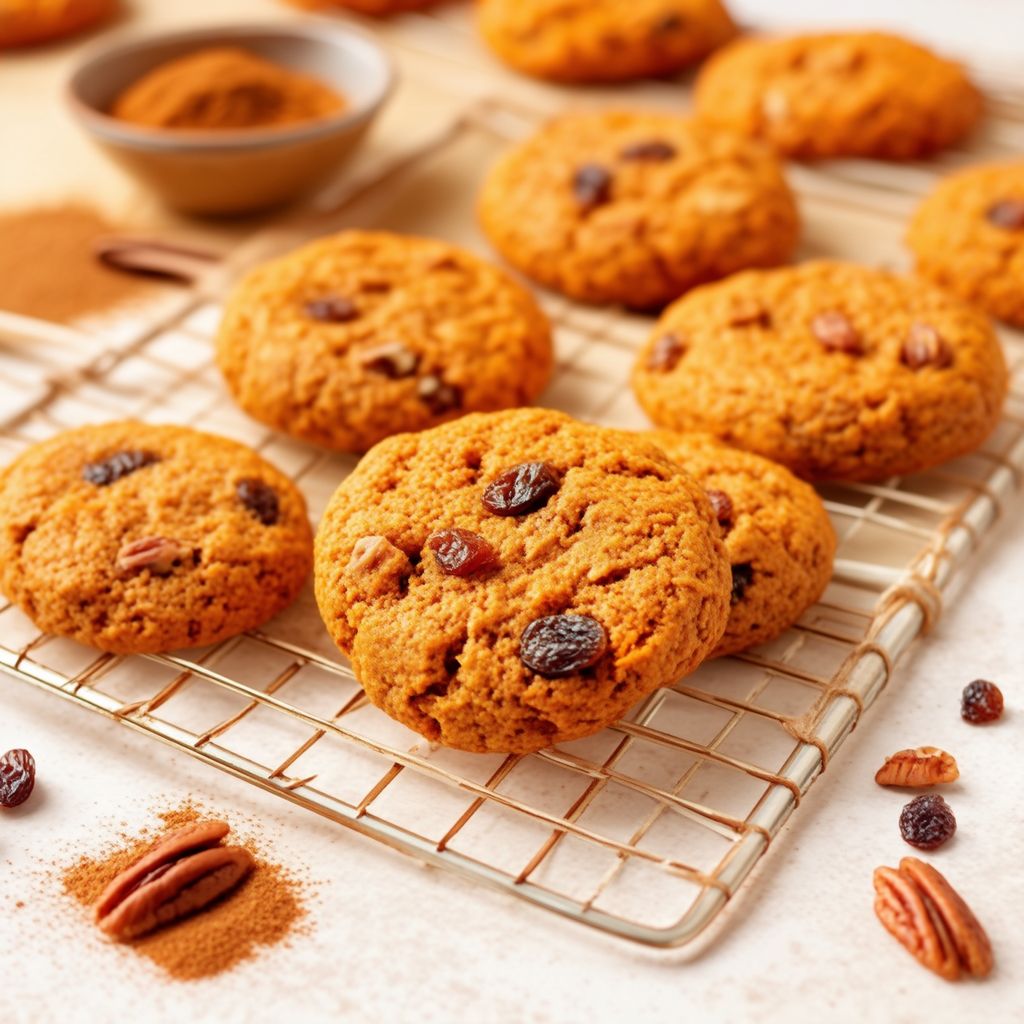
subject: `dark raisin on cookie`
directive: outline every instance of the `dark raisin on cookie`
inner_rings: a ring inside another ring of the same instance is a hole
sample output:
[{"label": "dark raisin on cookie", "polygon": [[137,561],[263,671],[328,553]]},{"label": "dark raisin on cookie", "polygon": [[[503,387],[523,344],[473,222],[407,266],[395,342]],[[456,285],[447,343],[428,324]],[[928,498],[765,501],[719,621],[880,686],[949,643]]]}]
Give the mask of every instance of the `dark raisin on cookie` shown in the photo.
[{"label": "dark raisin on cookie", "polygon": [[640,161],[661,162],[673,159],[677,154],[677,149],[669,142],[658,139],[651,139],[630,144],[621,149],[619,155],[621,159],[628,161]]},{"label": "dark raisin on cookie", "polygon": [[751,563],[741,563],[731,566],[732,577],[731,604],[735,605],[744,598],[746,591],[753,581],[753,569]]},{"label": "dark raisin on cookie", "polygon": [[986,218],[992,225],[1008,230],[1019,230],[1024,229],[1024,200],[1018,199],[1004,199],[993,204],[986,210]]},{"label": "dark raisin on cookie", "polygon": [[859,333],[846,315],[838,311],[828,311],[819,314],[812,319],[811,326],[812,332],[823,347],[830,351],[840,352],[851,355],[860,355],[863,350]]},{"label": "dark raisin on cookie", "polygon": [[520,659],[526,667],[546,678],[557,678],[575,673],[592,666],[604,655],[608,647],[608,637],[605,628],[590,616],[575,614],[562,614],[543,617],[532,621],[522,633],[520,645]]},{"label": "dark raisin on cookie", "polygon": [[358,310],[355,304],[349,299],[343,296],[333,295],[311,300],[305,303],[304,310],[309,317],[315,320],[326,323],[346,323],[358,317]]},{"label": "dark raisin on cookie", "polygon": [[258,478],[244,478],[236,484],[236,494],[244,506],[265,526],[274,525],[279,519],[279,500],[275,491],[268,485]]},{"label": "dark raisin on cookie", "polygon": [[138,450],[124,450],[116,452],[102,460],[86,464],[83,468],[82,475],[86,481],[100,487],[108,486],[142,468],[160,461],[160,457],[148,451]]},{"label": "dark raisin on cookie", "polygon": [[394,379],[409,377],[415,373],[419,363],[419,356],[402,343],[392,342],[373,346],[360,353],[359,361],[369,371]]},{"label": "dark raisin on cookie", "polygon": [[706,489],[706,493],[719,524],[726,530],[732,525],[733,507],[732,501],[728,494],[718,489]]},{"label": "dark raisin on cookie", "polygon": [[901,351],[901,361],[911,370],[919,370],[929,366],[940,369],[950,366],[953,361],[953,353],[949,346],[935,328],[927,324],[916,322],[911,325]]},{"label": "dark raisin on cookie", "polygon": [[464,578],[494,568],[497,564],[497,553],[485,538],[471,531],[457,528],[451,528],[431,535],[427,541],[427,546],[433,551],[436,562],[445,574]]},{"label": "dark raisin on cookie", "polygon": [[668,372],[675,368],[685,353],[685,345],[680,335],[673,332],[669,332],[657,337],[650,350],[647,361],[647,368],[654,371]]},{"label": "dark raisin on cookie", "polygon": [[585,211],[589,211],[608,202],[611,198],[612,176],[608,169],[598,163],[587,163],[578,167],[573,176],[572,183],[573,194],[578,204]]},{"label": "dark raisin on cookie", "polygon": [[545,505],[553,494],[558,491],[561,481],[557,470],[546,462],[530,462],[516,465],[504,471],[485,488],[482,500],[488,511],[499,516],[518,516],[537,511]]},{"label": "dark raisin on cookie", "polygon": [[434,415],[441,415],[454,409],[460,408],[462,401],[461,392],[453,386],[446,383],[438,375],[428,375],[421,378],[417,383],[417,395],[419,399]]}]

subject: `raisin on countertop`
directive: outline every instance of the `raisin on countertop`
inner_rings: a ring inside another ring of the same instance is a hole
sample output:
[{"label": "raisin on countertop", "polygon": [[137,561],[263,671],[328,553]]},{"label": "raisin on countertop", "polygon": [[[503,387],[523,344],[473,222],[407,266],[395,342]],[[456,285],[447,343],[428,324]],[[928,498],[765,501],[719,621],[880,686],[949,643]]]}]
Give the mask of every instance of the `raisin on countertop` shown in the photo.
[{"label": "raisin on countertop", "polygon": [[940,846],[950,839],[956,830],[956,821],[952,810],[940,794],[927,794],[915,798],[904,807],[900,815],[899,824],[901,835],[907,843],[920,849],[931,850]]}]

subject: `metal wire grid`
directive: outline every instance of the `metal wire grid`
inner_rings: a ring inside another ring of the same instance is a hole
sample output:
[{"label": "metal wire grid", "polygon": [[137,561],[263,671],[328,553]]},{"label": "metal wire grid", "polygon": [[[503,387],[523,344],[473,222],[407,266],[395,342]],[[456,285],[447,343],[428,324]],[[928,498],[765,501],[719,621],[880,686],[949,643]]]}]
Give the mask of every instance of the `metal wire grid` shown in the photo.
[{"label": "metal wire grid", "polygon": [[[526,756],[471,755],[435,747],[369,706],[348,666],[326,640],[309,593],[264,629],[205,649],[144,658],[108,656],[38,632],[16,608],[0,606],[0,666],[16,676],[163,741],[242,779],[408,853],[617,935],[656,945],[680,945],[701,933],[740,886],[820,772],[891,676],[893,664],[938,610],[940,593],[989,527],[1024,472],[1024,359],[1015,353],[1014,393],[1004,422],[983,452],[918,477],[826,488],[823,495],[840,537],[836,574],[824,599],[781,639],[745,655],[709,663],[679,684],[653,694],[621,722],[593,737]],[[0,459],[62,429],[119,415],[191,424],[244,440],[291,474],[317,513],[355,460],[304,446],[256,425],[230,406],[209,356],[218,307],[195,300],[116,349],[87,349],[75,369],[54,374],[55,362],[40,349],[51,383],[0,423]],[[638,326],[625,317],[595,313],[553,298],[547,303],[558,330],[558,369],[548,402],[597,421],[624,422],[623,368],[635,353]],[[11,361],[0,356],[0,388],[11,381]],[[438,147],[480,126],[471,117]]]}]

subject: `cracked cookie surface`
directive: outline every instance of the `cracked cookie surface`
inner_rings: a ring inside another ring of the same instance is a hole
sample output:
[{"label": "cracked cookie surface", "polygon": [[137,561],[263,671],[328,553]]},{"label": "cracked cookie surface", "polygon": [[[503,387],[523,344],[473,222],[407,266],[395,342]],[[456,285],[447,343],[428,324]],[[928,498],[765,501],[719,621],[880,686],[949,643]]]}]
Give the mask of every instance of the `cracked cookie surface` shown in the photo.
[{"label": "cracked cookie surface", "polygon": [[777,638],[822,596],[831,576],[837,538],[825,509],[814,489],[777,463],[719,442],[709,435],[654,431],[645,435],[704,488],[717,512],[728,557],[735,568],[732,605],[725,633],[713,654],[717,656],[735,653]]},{"label": "cracked cookie surface", "polygon": [[568,82],[604,82],[670,74],[700,59],[735,35],[735,26],[720,0],[481,0],[477,17],[483,37],[503,62],[527,74],[546,79]]},{"label": "cracked cookie surface", "polygon": [[847,155],[909,160],[948,147],[966,134],[982,115],[982,97],[961,67],[908,40],[884,33],[832,33],[781,37],[749,37],[734,42],[714,56],[700,71],[695,90],[695,110],[699,120],[764,140],[786,155],[809,159]]},{"label": "cracked cookie surface", "polygon": [[[619,717],[644,696],[696,668],[721,637],[729,610],[730,571],[708,501],[701,489],[651,444],[633,435],[578,423],[560,412],[534,409],[470,416],[427,432],[392,437],[370,451],[334,495],[317,532],[315,577],[318,603],[329,633],[351,662],[370,699],[394,718],[436,742],[471,751],[524,752],[594,733]],[[466,577],[447,573],[428,539],[442,530],[474,534],[492,555]],[[551,642],[576,644],[547,677],[524,663],[551,665]],[[506,471],[526,464],[547,466],[512,476]]]},{"label": "cracked cookie surface", "polygon": [[1001,320],[1019,327],[1024,325],[1024,160],[972,167],[944,179],[920,205],[910,223],[907,243],[915,255],[916,272]]},{"label": "cracked cookie surface", "polygon": [[151,653],[209,644],[259,625],[287,606],[297,594],[312,567],[312,539],[303,499],[291,481],[253,451],[233,441],[189,429],[125,421],[75,429],[28,448],[0,473],[0,589],[44,630],[113,653]]},{"label": "cracked cookie surface", "polygon": [[487,176],[479,201],[480,221],[493,244],[512,265],[541,284],[579,300],[647,308],[661,306],[696,285],[748,267],[772,266],[787,261],[796,245],[799,227],[796,205],[776,159],[759,144],[670,115],[621,111],[567,115],[555,120],[502,157]]},{"label": "cracked cookie surface", "polygon": [[246,275],[229,300],[217,339],[217,363],[236,401],[254,418],[303,440],[346,451],[363,451],[390,434],[423,429],[471,411],[490,411],[529,403],[545,388],[553,362],[550,325],[531,294],[504,273],[467,252],[445,242],[382,232],[347,231],[309,244]]},{"label": "cracked cookie surface", "polygon": [[832,262],[819,262],[771,271],[750,271],[698,290],[667,308],[639,356],[632,377],[638,401],[658,426],[680,431],[702,431],[781,463],[806,479],[870,480],[922,470],[977,448],[997,424],[1007,389],[1007,369],[1000,346],[987,317],[932,285],[872,268]]}]

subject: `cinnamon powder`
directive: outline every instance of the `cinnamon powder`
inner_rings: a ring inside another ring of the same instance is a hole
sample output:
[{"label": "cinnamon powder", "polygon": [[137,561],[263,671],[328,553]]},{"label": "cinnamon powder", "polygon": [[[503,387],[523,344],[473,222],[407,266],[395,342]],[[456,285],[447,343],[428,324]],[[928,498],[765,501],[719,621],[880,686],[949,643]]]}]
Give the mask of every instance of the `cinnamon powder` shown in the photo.
[{"label": "cinnamon powder", "polygon": [[[239,838],[232,834],[229,842],[247,847],[256,859],[256,868],[237,888],[197,914],[134,941],[126,947],[147,958],[175,980],[194,980],[219,974],[258,955],[261,949],[281,942],[293,933],[305,915],[303,883],[282,865],[269,862],[261,854],[252,838]],[[121,846],[97,858],[83,857],[64,869],[61,877],[66,893],[90,909],[110,881],[137,860],[161,837],[146,832],[134,837],[123,837]],[[172,831],[210,816],[191,803],[160,814],[166,828],[160,831]]]},{"label": "cinnamon powder", "polygon": [[114,233],[117,229],[98,212],[84,205],[67,204],[48,207],[0,212],[0,310],[67,324],[90,314],[99,313],[152,292],[154,285],[105,267],[92,255],[95,239]]}]

